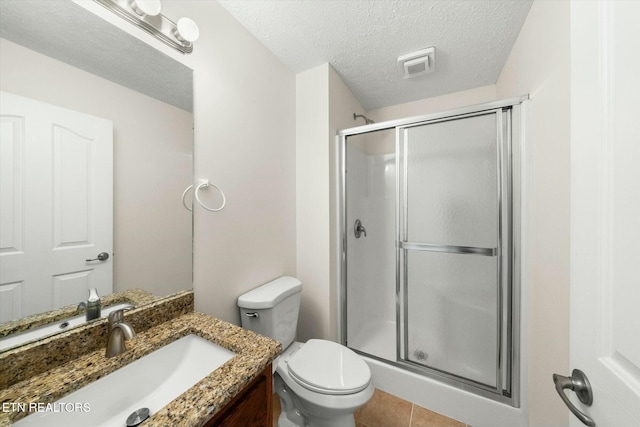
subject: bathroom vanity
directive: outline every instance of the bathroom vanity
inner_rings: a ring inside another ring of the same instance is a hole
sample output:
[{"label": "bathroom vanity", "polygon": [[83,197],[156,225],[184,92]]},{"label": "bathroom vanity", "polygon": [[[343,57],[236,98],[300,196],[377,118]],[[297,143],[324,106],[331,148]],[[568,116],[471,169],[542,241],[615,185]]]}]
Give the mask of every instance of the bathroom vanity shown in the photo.
[{"label": "bathroom vanity", "polygon": [[[0,402],[30,405],[55,403],[77,391],[140,359],[150,355],[183,337],[195,335],[233,353],[232,357],[167,404],[152,412],[143,426],[214,426],[223,425],[270,426],[272,421],[271,404],[272,395],[271,374],[271,362],[282,350],[280,343],[202,313],[193,312],[193,292],[183,292],[125,313],[125,319],[136,330],[136,337],[126,342],[127,350],[121,355],[111,358],[105,358],[106,322],[102,321],[0,354]],[[13,410],[5,405],[0,415],[0,426],[8,426],[27,415],[25,411]],[[99,412],[106,402],[96,401],[90,412]],[[158,370],[169,374],[168,369]],[[125,387],[136,387],[129,384]]]},{"label": "bathroom vanity", "polygon": [[205,425],[205,427],[230,426],[257,427],[271,426],[273,417],[272,410],[272,366],[270,363],[254,380],[242,390],[223,408],[211,419]]}]

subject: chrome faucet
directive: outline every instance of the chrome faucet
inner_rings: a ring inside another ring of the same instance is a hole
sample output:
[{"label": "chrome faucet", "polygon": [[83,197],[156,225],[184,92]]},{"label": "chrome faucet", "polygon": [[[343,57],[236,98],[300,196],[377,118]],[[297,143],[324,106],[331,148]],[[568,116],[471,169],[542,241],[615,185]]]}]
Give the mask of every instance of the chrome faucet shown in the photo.
[{"label": "chrome faucet", "polygon": [[125,351],[126,351],[125,340],[134,338],[136,334],[132,326],[128,323],[124,321],[123,312],[125,310],[120,309],[109,313],[108,320],[108,340],[106,348],[106,357],[109,358],[119,355]]}]

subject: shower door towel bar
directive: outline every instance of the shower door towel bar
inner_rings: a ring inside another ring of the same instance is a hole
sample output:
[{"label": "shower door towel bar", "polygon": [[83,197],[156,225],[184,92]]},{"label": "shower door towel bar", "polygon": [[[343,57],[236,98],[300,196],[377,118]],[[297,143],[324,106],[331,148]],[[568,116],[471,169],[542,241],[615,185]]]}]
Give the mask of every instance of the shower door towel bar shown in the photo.
[{"label": "shower door towel bar", "polygon": [[487,248],[471,247],[459,246],[441,245],[407,242],[401,241],[398,245],[400,249],[425,251],[436,252],[440,252],[460,254],[470,254],[486,256],[496,256],[498,252],[498,248]]}]

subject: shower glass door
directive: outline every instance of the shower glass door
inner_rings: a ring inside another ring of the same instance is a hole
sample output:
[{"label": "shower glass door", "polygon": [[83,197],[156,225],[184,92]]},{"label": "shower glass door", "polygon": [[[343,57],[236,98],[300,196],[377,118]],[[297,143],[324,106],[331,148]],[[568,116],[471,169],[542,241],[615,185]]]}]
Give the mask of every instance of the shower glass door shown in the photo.
[{"label": "shower glass door", "polygon": [[400,130],[399,155],[400,179],[398,183],[399,204],[398,266],[402,299],[401,311],[400,358],[406,362],[464,379],[494,390],[500,389],[502,381],[499,363],[502,349],[502,305],[503,291],[501,282],[502,220],[502,183],[501,174],[503,153],[502,110],[406,127]]},{"label": "shower glass door", "polygon": [[341,181],[341,238],[343,253],[341,268],[341,335],[345,345],[367,356],[513,406],[519,405],[518,384],[519,255],[513,248],[519,244],[519,191],[514,192],[520,185],[520,106],[513,104],[493,105],[487,108],[468,108],[449,114],[437,114],[348,130],[339,136]]},{"label": "shower glass door", "polygon": [[[395,129],[351,136],[345,145],[345,165],[349,178],[346,183],[346,222],[349,226],[349,231],[345,237],[347,247],[346,260],[349,267],[346,271],[348,286],[346,290],[346,297],[348,317],[347,330],[348,345],[355,350],[386,360],[395,361],[397,356],[396,345],[396,273],[395,226],[396,180]],[[355,233],[357,220],[364,231]]]}]

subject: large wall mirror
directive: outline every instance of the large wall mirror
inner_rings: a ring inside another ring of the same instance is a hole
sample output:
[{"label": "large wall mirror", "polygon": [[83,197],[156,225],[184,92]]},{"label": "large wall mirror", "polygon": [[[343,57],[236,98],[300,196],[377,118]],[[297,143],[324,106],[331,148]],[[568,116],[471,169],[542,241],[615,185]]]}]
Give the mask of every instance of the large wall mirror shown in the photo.
[{"label": "large wall mirror", "polygon": [[[3,0],[0,4],[0,89],[2,93],[1,159],[0,279],[0,324],[77,303],[87,298],[89,288],[98,288],[102,294],[138,288],[157,297],[192,288],[192,219],[189,196],[183,205],[182,193],[193,181],[193,155],[192,70],[68,0],[32,1]],[[93,133],[98,127],[113,139],[108,155],[94,149]],[[49,258],[48,251],[68,264],[64,271],[50,268],[57,259]],[[107,273],[106,285],[103,277],[94,272],[102,268]],[[96,177],[93,172],[102,168],[106,178]],[[105,242],[98,242],[98,234],[108,234]],[[109,255],[105,261],[96,258],[103,251]],[[44,130],[31,129],[37,121]]]}]

